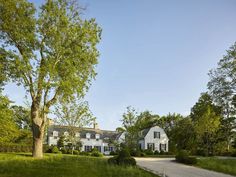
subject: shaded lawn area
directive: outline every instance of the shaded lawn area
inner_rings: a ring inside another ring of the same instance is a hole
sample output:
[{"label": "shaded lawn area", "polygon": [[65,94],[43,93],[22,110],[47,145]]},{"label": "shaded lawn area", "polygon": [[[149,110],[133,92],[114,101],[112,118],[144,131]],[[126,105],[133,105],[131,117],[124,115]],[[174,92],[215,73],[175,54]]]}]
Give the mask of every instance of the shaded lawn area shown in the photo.
[{"label": "shaded lawn area", "polygon": [[44,159],[33,159],[30,155],[24,154],[18,154],[11,153],[7,154],[0,154],[0,177],[158,177],[151,173],[145,171],[136,167],[124,167],[109,165],[106,158],[99,158],[91,157],[77,156],[57,154],[45,154]]},{"label": "shaded lawn area", "polygon": [[236,175],[236,159],[220,159],[212,157],[213,158],[204,158],[198,159],[197,163],[197,167],[198,166],[202,168],[211,170],[224,173],[227,174]]}]

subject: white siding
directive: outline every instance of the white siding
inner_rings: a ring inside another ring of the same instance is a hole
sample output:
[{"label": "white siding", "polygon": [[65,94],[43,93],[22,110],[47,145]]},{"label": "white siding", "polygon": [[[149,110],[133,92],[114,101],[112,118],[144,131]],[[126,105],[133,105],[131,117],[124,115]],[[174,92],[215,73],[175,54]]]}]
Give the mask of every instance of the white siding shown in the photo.
[{"label": "white siding", "polygon": [[[163,129],[157,126],[150,128],[149,132],[147,134],[144,139],[144,148],[147,149],[147,144],[150,143],[154,143],[155,148],[154,150],[160,151],[160,144],[166,144],[166,151],[168,151],[168,142],[169,140],[166,134]],[[154,138],[154,132],[160,132],[160,138]]]}]

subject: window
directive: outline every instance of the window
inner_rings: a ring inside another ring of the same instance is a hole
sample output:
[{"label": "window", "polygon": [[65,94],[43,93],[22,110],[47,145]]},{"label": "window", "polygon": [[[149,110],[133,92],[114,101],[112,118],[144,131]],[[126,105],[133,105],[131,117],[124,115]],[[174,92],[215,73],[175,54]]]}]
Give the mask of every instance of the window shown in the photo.
[{"label": "window", "polygon": [[58,132],[57,131],[53,131],[53,136],[56,137],[58,136]]},{"label": "window", "polygon": [[108,146],[104,146],[104,151],[109,151],[109,150]]},{"label": "window", "polygon": [[92,146],[85,146],[84,148],[85,152],[90,152],[92,150]]},{"label": "window", "polygon": [[166,144],[160,144],[160,151],[166,151]]},{"label": "window", "polygon": [[101,151],[101,146],[94,146],[94,148],[98,150],[100,153]]},{"label": "window", "polygon": [[76,132],[75,135],[76,137],[80,137],[80,133]]},{"label": "window", "polygon": [[98,134],[96,134],[96,138],[97,140],[100,139],[100,135]]},{"label": "window", "polygon": [[86,133],[86,138],[89,139],[90,139],[90,133]]},{"label": "window", "polygon": [[109,151],[112,152],[113,151],[113,147],[111,146],[109,146]]},{"label": "window", "polygon": [[154,151],[155,148],[154,143],[147,143],[147,148],[150,150]]},{"label": "window", "polygon": [[64,135],[67,136],[70,134],[68,132],[64,132]]},{"label": "window", "polygon": [[156,138],[160,139],[160,132],[154,132],[154,140]]}]

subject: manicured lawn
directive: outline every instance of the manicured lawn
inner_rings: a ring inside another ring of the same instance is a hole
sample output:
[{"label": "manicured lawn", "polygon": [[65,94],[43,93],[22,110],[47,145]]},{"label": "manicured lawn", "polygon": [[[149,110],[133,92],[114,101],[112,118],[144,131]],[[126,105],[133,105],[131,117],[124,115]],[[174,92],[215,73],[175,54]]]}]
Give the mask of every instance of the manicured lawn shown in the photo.
[{"label": "manicured lawn", "polygon": [[207,169],[224,173],[234,175],[236,175],[236,159],[226,159],[210,158],[200,158],[202,159],[198,159],[197,166]]},{"label": "manicured lawn", "polygon": [[11,153],[13,154],[0,154],[0,177],[158,177],[155,175],[140,169],[137,167],[124,167],[109,165],[106,158],[102,158],[88,157],[67,155],[53,154],[45,154],[44,159],[33,159],[30,155],[24,154],[17,154]]}]

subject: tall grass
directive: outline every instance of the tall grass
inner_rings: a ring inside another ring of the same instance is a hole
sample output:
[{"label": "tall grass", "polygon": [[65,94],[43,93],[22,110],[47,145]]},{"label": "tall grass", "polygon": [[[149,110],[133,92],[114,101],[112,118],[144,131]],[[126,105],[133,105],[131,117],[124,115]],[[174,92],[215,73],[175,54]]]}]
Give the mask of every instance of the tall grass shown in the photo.
[{"label": "tall grass", "polygon": [[34,159],[28,155],[22,154],[0,154],[0,177],[158,177],[155,175],[140,169],[137,167],[123,167],[110,165],[107,163],[107,159],[103,158],[86,157],[67,155],[63,155],[55,154],[57,155],[49,154],[45,155],[44,159]]},{"label": "tall grass", "polygon": [[201,158],[203,159],[198,159],[197,166],[207,169],[224,173],[234,175],[236,175],[236,159],[226,159],[210,158]]}]

